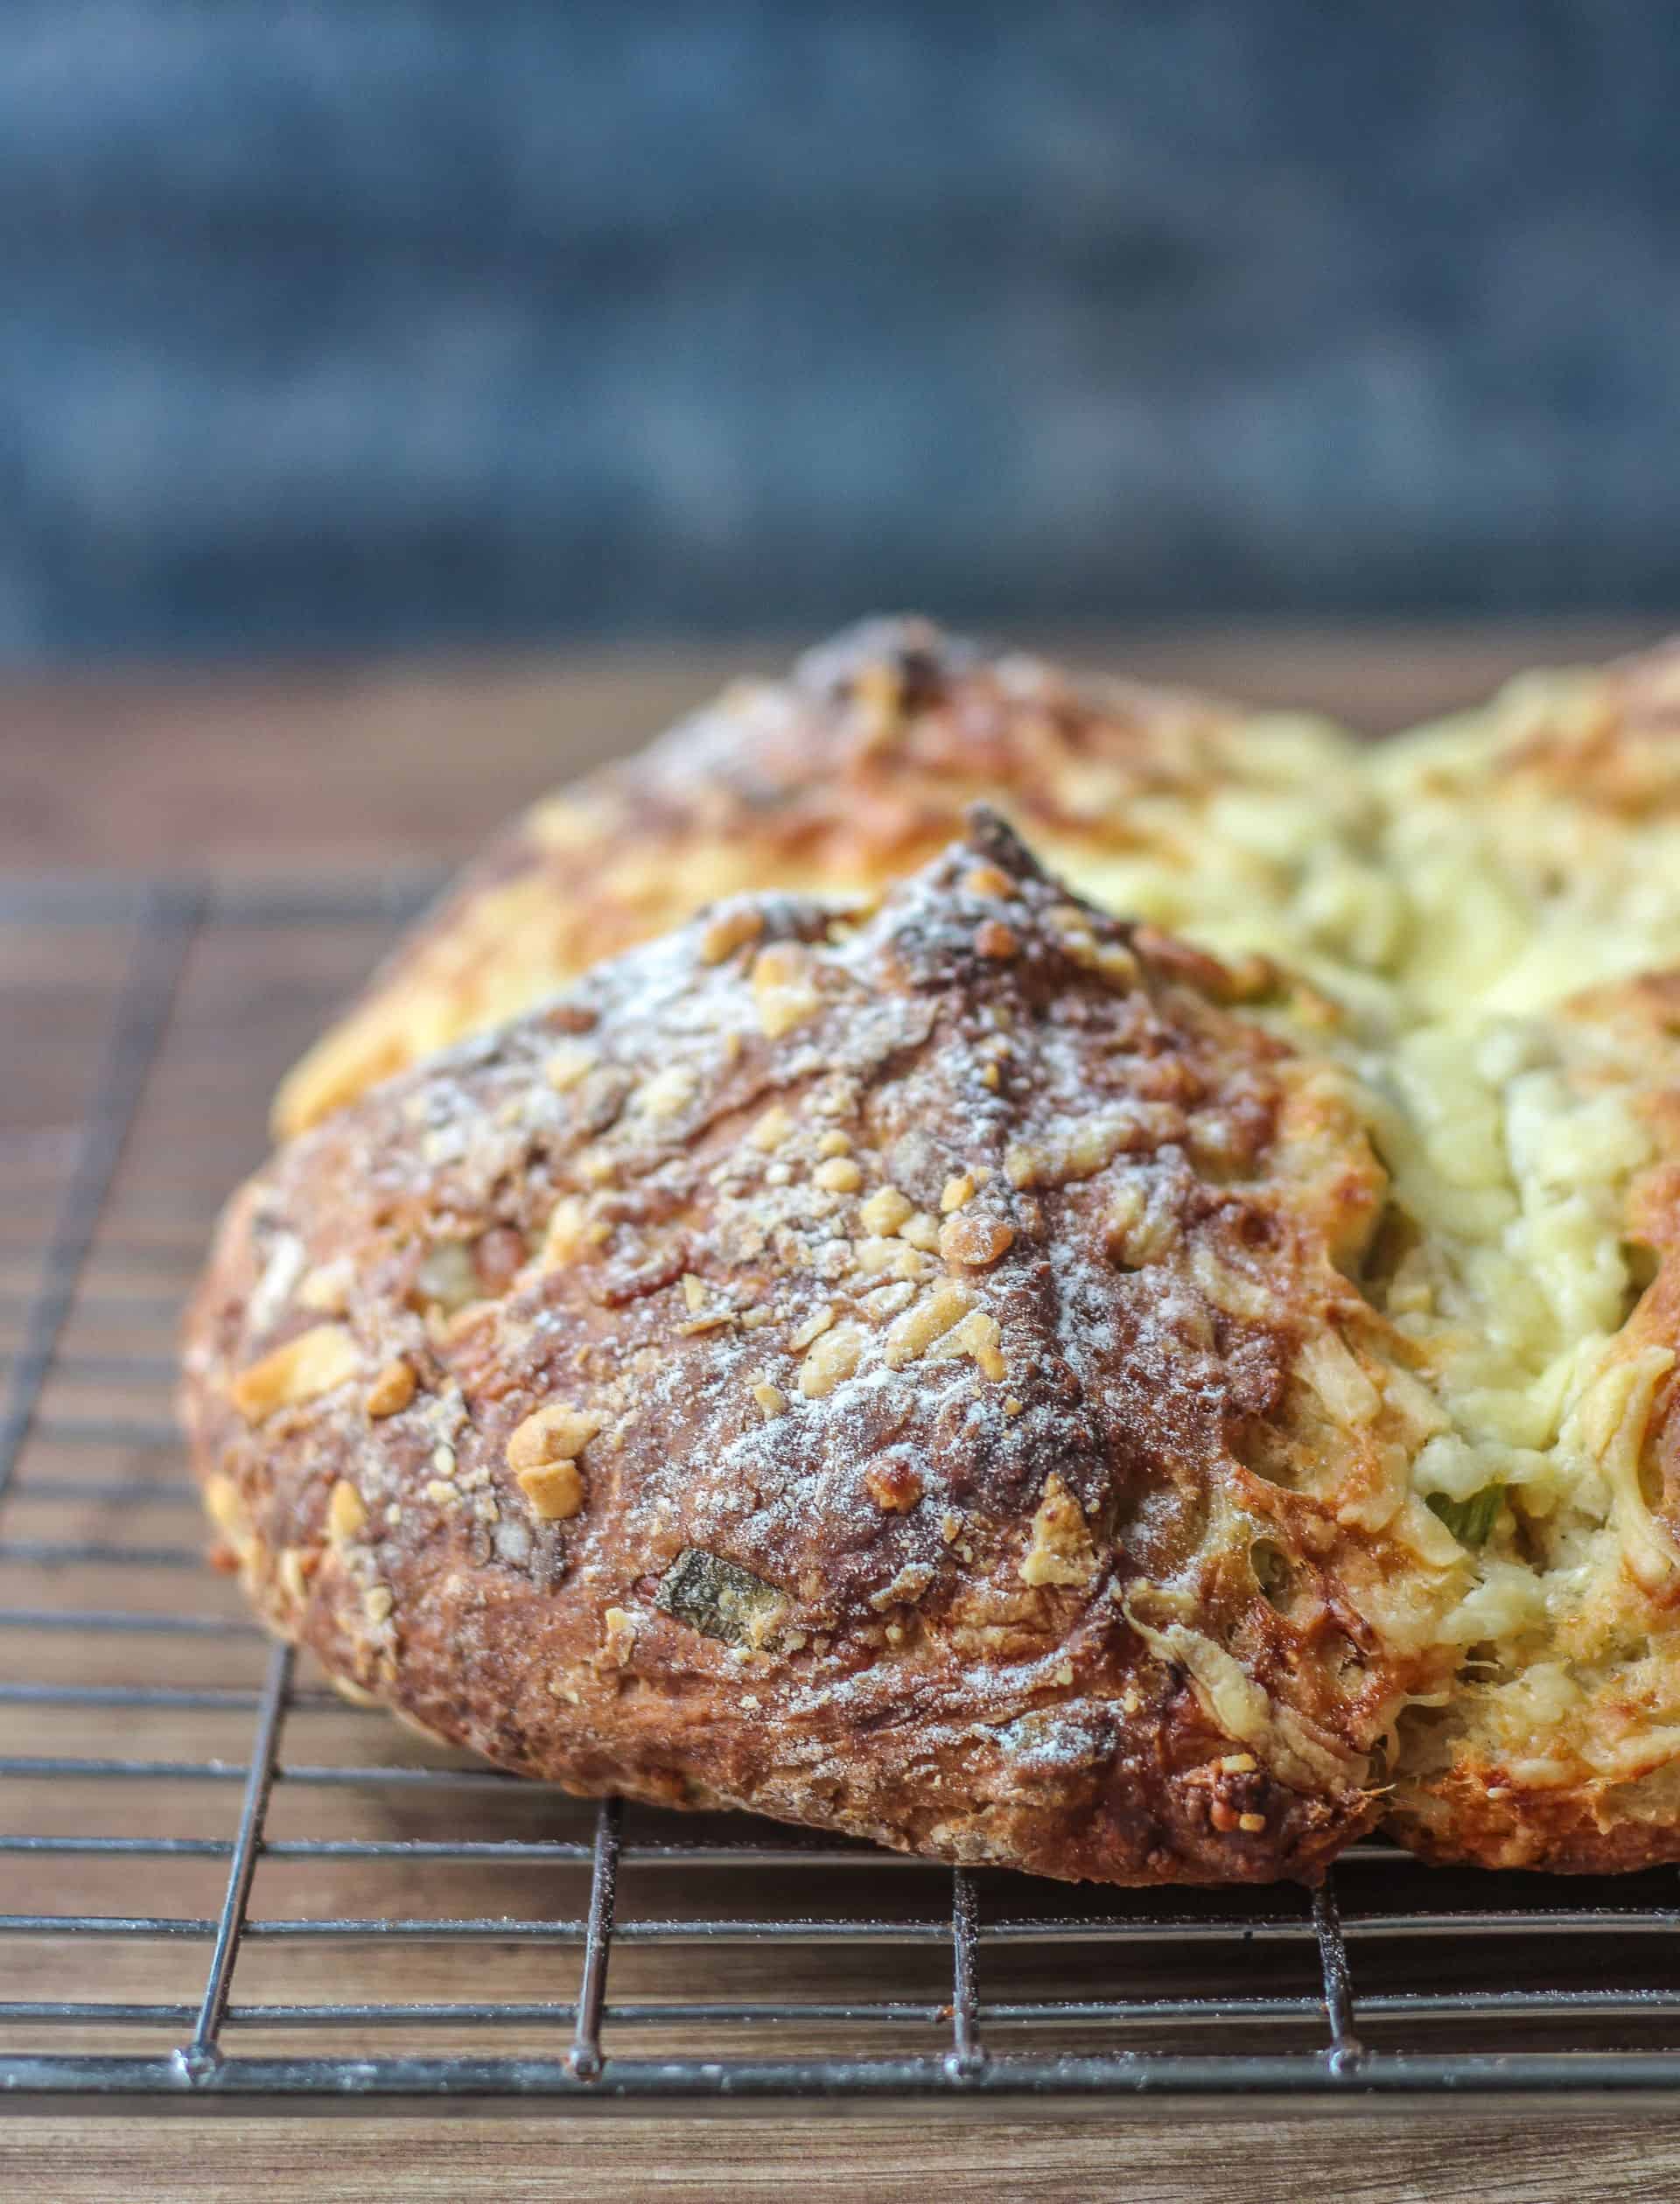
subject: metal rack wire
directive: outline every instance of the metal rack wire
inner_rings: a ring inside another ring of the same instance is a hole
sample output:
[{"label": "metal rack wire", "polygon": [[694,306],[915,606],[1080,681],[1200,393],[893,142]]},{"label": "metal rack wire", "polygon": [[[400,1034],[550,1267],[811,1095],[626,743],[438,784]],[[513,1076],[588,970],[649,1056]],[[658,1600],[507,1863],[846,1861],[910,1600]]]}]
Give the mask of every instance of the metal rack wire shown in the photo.
[{"label": "metal rack wire", "polygon": [[[193,886],[86,887],[0,885],[0,1023],[16,1072],[0,1104],[0,2082],[11,2106],[193,2107],[738,2106],[772,2099],[1073,2109],[1278,2097],[1334,2106],[1382,2094],[1619,2091],[1656,2106],[1680,2092],[1679,1891],[1667,1874],[1586,1886],[1430,1874],[1388,1846],[1359,1847],[1320,1893],[1110,1893],[948,1869],[739,1819],[704,1821],[575,1802],[413,1744],[378,1715],[349,1710],[262,1637],[200,1558],[196,1515],[169,1421],[172,1318],[215,1195],[260,1144],[261,1101],[275,1071],[414,898],[333,889],[233,895]],[[471,1910],[513,1888],[519,1910]]]}]

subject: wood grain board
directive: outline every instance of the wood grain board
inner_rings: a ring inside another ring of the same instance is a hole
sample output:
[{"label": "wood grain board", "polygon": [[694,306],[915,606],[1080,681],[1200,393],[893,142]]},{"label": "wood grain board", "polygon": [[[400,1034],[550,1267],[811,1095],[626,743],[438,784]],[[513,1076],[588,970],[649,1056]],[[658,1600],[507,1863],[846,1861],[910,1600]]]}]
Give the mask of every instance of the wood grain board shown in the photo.
[{"label": "wood grain board", "polygon": [[[0,2002],[45,1997],[190,2010],[200,1995],[266,1655],[231,1585],[198,1565],[199,1522],[170,1425],[176,1314],[220,1195],[262,1152],[262,1103],[274,1079],[389,939],[390,920],[353,907],[377,882],[435,868],[550,780],[647,734],[732,669],[779,658],[766,649],[608,657],[548,665],[37,685],[0,693],[0,888],[48,873],[340,882],[354,900],[336,915],[211,921],[183,942],[180,970],[152,974],[170,1012],[92,1233],[0,1517],[0,1610],[190,1611],[213,1629],[184,1635],[0,1627],[0,1684],[70,1687],[82,1702],[52,1706],[0,1697],[0,1753],[39,1756],[41,1773],[0,1778],[0,1834],[192,1835],[206,1849],[172,1859],[0,1851],[0,1915],[86,1914],[186,1924],[180,1932],[73,1941],[46,1933],[0,1941]],[[37,2117],[0,2129],[0,2187],[8,2197],[523,2198],[563,2191],[572,2198],[923,2196],[930,2173],[1001,2199],[1261,2197],[1581,2199],[1680,2194],[1680,2138],[1648,2117],[1536,2103],[1531,2111],[1366,2109],[1330,2118],[818,2119],[791,2108],[749,2120],[361,2119]],[[503,1786],[438,1795],[344,1780],[345,1767],[447,1761],[374,1717],[342,1708],[304,1675],[251,1900],[256,1917],[286,1923],[345,1915],[576,1917],[587,1898],[587,1861],[529,1866],[288,1857],[293,1837],[589,1836],[592,1810]],[[74,920],[74,900],[0,920],[0,1379],[17,1381],[38,1313],[44,1251],[77,1170],[118,1006],[133,997],[133,926]],[[1530,658],[1584,656],[1642,639],[1628,628],[1082,639],[1082,657],[1278,701],[1301,699],[1379,730],[1470,698]],[[544,2007],[575,1994],[578,1952],[555,1944],[322,1944],[278,1935],[244,1945],[234,1979],[240,2050],[295,2051],[298,2038],[258,2012],[310,2000],[515,2002],[531,2017],[430,2046],[555,2054]],[[658,2010],[670,2002],[898,1998],[934,2008],[948,1993],[948,1953],[931,1942],[807,1957],[779,1947],[672,1950],[626,1943],[612,1955],[611,1998],[637,2009],[636,2054],[692,2046]],[[864,1908],[914,1928],[949,1907],[945,1877],[859,1858],[760,1875],[633,1863],[623,1886],[624,1918]],[[1150,1985],[1144,1958],[1098,1945],[1085,1952],[989,1951],[982,1995],[994,2001]],[[1311,1948],[1236,1941],[1208,1960],[1199,1987],[1251,1980],[1261,1958],[1278,1994],[1314,1992]],[[158,2018],[56,2029],[54,2048],[155,2051],[183,2031]],[[1357,1953],[1363,1991],[1428,1984],[1438,1957],[1376,1943]],[[942,2021],[858,2022],[846,2046],[907,2051],[945,2040]],[[1566,1959],[1515,1940],[1501,1958],[1514,1979],[1568,1980]],[[312,2052],[417,2047],[410,2026],[311,2039]],[[92,1783],[52,1765],[103,1755],[155,1764],[146,1777]],[[836,2047],[832,2026],[780,2028],[777,2054]],[[1398,1906],[1424,1871],[1388,1865],[1359,1871]],[[138,1683],[206,1697],[136,1712],[120,1695]],[[1642,1945],[1642,1982],[1673,1984],[1672,1939]],[[982,1894],[990,1920],[1040,1887],[1000,1876]],[[0,2018],[0,2052],[39,2047],[29,2023]],[[1312,2034],[1286,2020],[1262,2032],[1272,2048]]]},{"label": "wood grain board", "polygon": [[1668,2200],[1680,2190],[1680,2149],[1672,2137],[1575,2112],[1559,2119],[1480,2121],[1415,2114],[1306,2124],[1292,2120],[1216,2122],[1188,2128],[1124,2122],[995,2124],[930,2130],[925,2124],[624,2122],[390,2121],[204,2123],[30,2123],[0,2149],[8,2196],[66,2204],[160,2198],[181,2204],[927,2204],[930,2194],[994,2204],[1625,2204],[1628,2199]]}]

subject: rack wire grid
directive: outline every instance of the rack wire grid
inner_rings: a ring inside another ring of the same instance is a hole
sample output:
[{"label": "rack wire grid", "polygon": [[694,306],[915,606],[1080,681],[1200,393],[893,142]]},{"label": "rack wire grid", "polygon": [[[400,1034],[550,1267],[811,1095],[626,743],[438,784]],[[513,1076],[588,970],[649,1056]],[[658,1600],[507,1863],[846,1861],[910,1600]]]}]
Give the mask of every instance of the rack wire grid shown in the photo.
[{"label": "rack wire grid", "polygon": [[0,883],[0,2079],[12,2107],[665,2109],[781,2104],[1053,2107],[1367,2103],[1374,2095],[1617,2092],[1670,2106],[1680,2082],[1679,1894],[1668,1872],[1595,1884],[1446,1874],[1378,1843],[1355,1848],[1321,1891],[1110,1892],[947,1868],[738,1817],[672,1816],[509,1779],[342,1703],[303,1657],[267,1643],[229,1582],[207,1570],[171,1412],[177,1316],[220,1196],[262,1152],[263,1102],[276,1075],[419,900],[418,884],[397,891]]}]

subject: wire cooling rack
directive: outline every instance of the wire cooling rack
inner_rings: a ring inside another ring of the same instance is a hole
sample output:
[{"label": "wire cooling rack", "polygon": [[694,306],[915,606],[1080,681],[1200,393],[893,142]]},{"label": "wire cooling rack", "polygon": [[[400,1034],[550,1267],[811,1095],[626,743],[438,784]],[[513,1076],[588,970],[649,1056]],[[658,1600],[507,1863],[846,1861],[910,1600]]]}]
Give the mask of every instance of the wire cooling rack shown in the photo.
[{"label": "wire cooling rack", "polygon": [[1680,1888],[1667,1872],[1594,1884],[1432,1873],[1386,1845],[1358,1847],[1321,1892],[1114,1893],[942,1868],[745,1819],[665,1816],[510,1780],[342,1703],[303,1660],[262,1639],[228,1581],[208,1571],[170,1412],[177,1312],[221,1193],[260,1156],[263,1100],[277,1072],[364,970],[418,892],[42,883],[0,886],[0,2082],[12,2107],[725,2107],[774,2102],[1085,2108],[1281,2098],[1331,2107],[1397,2093],[1620,2092],[1656,2106],[1680,2089]]}]

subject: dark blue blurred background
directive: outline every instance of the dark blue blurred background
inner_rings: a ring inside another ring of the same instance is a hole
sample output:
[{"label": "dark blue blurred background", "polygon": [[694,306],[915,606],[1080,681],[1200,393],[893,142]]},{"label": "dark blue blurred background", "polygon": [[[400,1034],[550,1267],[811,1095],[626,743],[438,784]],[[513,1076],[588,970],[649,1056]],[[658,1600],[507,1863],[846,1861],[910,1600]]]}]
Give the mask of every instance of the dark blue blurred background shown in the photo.
[{"label": "dark blue blurred background", "polygon": [[956,619],[1672,606],[1680,599],[1680,10],[1605,0],[1486,0],[1410,7],[1269,0],[995,7],[851,0],[519,6],[492,0],[4,1],[0,36],[0,654],[15,661],[453,645],[609,630],[822,627],[871,605],[920,603]]}]

